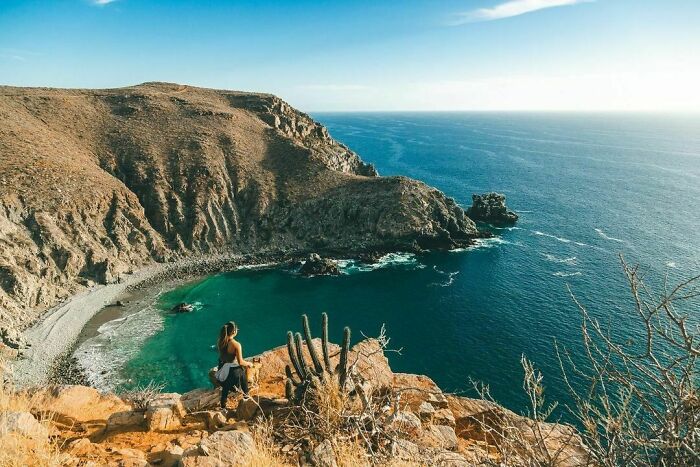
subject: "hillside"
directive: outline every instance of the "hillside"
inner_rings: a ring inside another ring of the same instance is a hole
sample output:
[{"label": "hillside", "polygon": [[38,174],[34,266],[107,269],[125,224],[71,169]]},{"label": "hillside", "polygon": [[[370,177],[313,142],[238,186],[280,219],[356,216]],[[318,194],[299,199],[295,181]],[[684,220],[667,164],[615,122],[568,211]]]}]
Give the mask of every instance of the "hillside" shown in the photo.
[{"label": "hillside", "polygon": [[77,90],[0,87],[0,244],[0,322],[4,327],[24,329],[40,312],[92,282],[107,283],[143,265],[197,255],[227,252],[252,253],[300,253],[308,251],[356,253],[403,249],[448,248],[467,243],[477,234],[474,224],[453,200],[420,182],[401,177],[381,177],[348,148],[332,139],[325,128],[273,95],[196,88],[164,83],[149,83],[127,88],[104,90]]}]

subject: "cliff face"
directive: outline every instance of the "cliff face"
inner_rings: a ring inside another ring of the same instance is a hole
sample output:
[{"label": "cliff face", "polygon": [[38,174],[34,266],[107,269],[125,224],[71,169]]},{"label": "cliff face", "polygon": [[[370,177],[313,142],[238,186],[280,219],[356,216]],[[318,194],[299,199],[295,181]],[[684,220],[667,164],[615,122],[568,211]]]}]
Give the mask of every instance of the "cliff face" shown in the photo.
[{"label": "cliff face", "polygon": [[198,88],[160,83],[151,83],[112,90],[72,90],[0,87],[0,310],[0,323],[22,327],[35,318],[36,312],[77,291],[86,281],[109,282],[120,273],[153,261],[162,261],[199,253],[325,250],[359,251],[377,249],[447,248],[470,240],[476,233],[475,225],[453,201],[425,184],[402,177],[378,177],[376,171],[348,148],[332,139],[325,128],[275,96]]}]

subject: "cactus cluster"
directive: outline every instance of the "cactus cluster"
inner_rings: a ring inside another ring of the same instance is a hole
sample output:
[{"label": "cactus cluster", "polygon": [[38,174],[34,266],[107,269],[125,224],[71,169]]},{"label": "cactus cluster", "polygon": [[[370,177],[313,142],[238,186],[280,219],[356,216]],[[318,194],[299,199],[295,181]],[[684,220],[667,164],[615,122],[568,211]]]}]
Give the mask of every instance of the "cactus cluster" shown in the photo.
[{"label": "cactus cluster", "polygon": [[339,363],[334,370],[331,365],[328,344],[328,314],[322,313],[322,360],[318,355],[313,343],[307,315],[302,315],[302,324],[303,336],[311,361],[311,365],[307,364],[303,351],[302,335],[298,332],[294,334],[289,330],[287,334],[287,349],[292,366],[286,365],[285,372],[287,377],[285,389],[286,397],[291,401],[299,401],[303,396],[308,388],[331,377],[337,376],[339,387],[342,391],[346,386],[348,367],[348,357],[351,332],[348,327],[344,327],[343,340],[340,352]]}]

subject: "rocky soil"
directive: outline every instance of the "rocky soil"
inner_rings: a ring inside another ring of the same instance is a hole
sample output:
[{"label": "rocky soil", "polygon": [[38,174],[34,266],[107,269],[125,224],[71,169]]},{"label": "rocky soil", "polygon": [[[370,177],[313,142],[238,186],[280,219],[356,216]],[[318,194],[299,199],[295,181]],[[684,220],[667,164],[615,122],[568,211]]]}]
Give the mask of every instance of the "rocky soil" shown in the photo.
[{"label": "rocky soil", "polygon": [[174,261],[195,255],[229,253],[251,254],[340,251],[358,254],[371,251],[448,248],[469,243],[477,233],[474,223],[453,200],[425,184],[402,177],[381,177],[348,148],[332,139],[325,128],[273,95],[196,88],[164,83],[148,83],[128,88],[104,90],[76,90],[0,87],[0,312],[0,326],[5,336],[17,336],[11,330],[24,329],[45,309],[91,284],[118,281],[120,276],[154,262]]},{"label": "rocky soil", "polygon": [[[55,386],[34,391],[35,408],[28,412],[8,413],[9,420],[3,421],[4,433],[27,438],[50,437],[61,447],[62,465],[83,466],[148,466],[300,465],[327,466],[346,465],[348,453],[338,451],[338,439],[322,439],[310,428],[307,434],[293,440],[285,437],[282,425],[295,418],[295,406],[284,398],[285,366],[290,364],[286,347],[278,347],[259,356],[259,375],[252,391],[252,399],[243,400],[240,396],[230,397],[228,410],[218,411],[219,389],[203,388],[184,394],[134,394],[122,398],[82,386]],[[446,394],[427,376],[393,373],[377,339],[369,339],[356,344],[350,352],[355,381],[361,381],[362,395],[393,392],[397,403],[376,419],[392,435],[392,444],[371,455],[362,449],[357,465],[415,465],[460,466],[499,465],[507,459],[507,465],[546,465],[528,463],[533,459],[517,457],[527,453],[530,445],[539,456],[546,452],[558,460],[550,465],[573,466],[584,465],[585,452],[575,431],[565,425],[541,423],[519,416],[491,402]],[[520,451],[506,453],[497,433],[519,434],[523,444]],[[545,440],[538,443],[533,433],[547,432]],[[47,424],[38,424],[48,413],[51,421]],[[314,339],[314,347],[320,352],[321,342]],[[332,345],[332,353],[339,347]],[[267,426],[267,435],[261,440]]]}]

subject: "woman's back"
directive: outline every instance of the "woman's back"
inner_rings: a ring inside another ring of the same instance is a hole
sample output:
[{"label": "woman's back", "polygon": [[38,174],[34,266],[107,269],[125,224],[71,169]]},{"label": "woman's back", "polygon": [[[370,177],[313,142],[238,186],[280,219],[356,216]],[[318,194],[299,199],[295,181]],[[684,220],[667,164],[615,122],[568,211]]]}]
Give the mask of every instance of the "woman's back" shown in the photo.
[{"label": "woman's back", "polygon": [[235,341],[231,338],[219,343],[219,356],[220,360],[224,363],[235,363],[237,355]]}]

